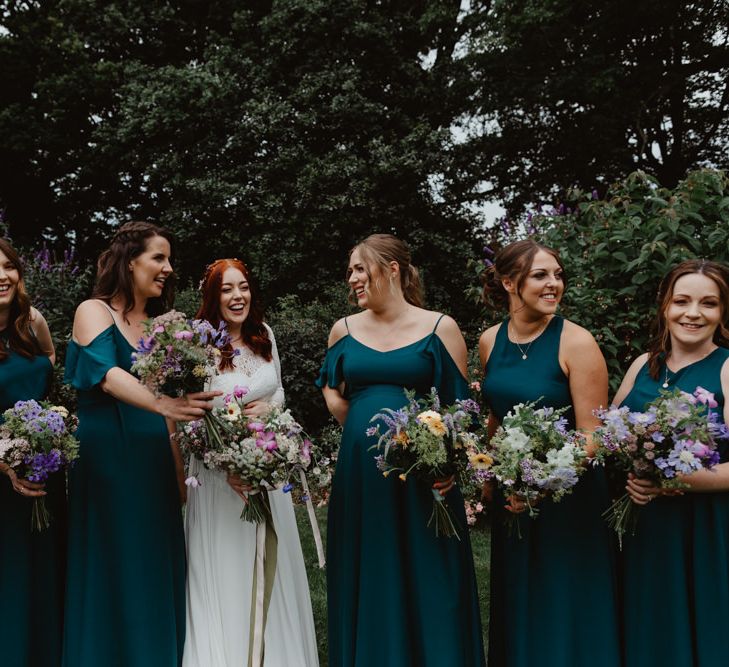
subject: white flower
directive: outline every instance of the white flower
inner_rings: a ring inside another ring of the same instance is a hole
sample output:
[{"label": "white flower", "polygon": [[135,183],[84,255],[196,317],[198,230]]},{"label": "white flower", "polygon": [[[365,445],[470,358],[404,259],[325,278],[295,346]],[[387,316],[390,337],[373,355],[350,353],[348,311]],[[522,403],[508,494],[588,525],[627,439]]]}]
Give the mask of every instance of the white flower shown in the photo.
[{"label": "white flower", "polygon": [[548,463],[558,468],[566,468],[573,467],[577,450],[575,446],[567,442],[561,449],[557,450],[555,449],[547,451],[546,456]]},{"label": "white flower", "polygon": [[237,402],[231,400],[225,407],[225,418],[230,421],[236,421],[239,417],[241,413],[241,409]]},{"label": "white flower", "polygon": [[504,446],[514,451],[525,451],[529,449],[530,440],[529,437],[521,428],[514,427],[505,429],[506,436],[504,437],[502,442]]},{"label": "white flower", "polygon": [[65,419],[69,416],[69,413],[67,409],[63,406],[53,406],[49,409],[59,414]]}]

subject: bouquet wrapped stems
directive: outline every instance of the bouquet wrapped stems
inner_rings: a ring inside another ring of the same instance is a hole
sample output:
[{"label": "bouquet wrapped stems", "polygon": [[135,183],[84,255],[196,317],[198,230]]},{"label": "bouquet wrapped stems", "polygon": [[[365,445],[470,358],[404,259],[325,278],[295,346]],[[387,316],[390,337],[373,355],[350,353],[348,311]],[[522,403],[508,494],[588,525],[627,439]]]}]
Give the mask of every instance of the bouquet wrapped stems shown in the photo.
[{"label": "bouquet wrapped stems", "polygon": [[432,493],[434,498],[433,509],[427,524],[428,528],[433,524],[436,535],[441,535],[447,537],[456,537],[460,542],[460,537],[452,518],[451,513],[446,504],[445,499],[436,489],[432,489]]},{"label": "bouquet wrapped stems", "polygon": [[260,487],[248,493],[240,517],[241,520],[252,522],[257,524],[273,521],[272,513],[268,491]]}]

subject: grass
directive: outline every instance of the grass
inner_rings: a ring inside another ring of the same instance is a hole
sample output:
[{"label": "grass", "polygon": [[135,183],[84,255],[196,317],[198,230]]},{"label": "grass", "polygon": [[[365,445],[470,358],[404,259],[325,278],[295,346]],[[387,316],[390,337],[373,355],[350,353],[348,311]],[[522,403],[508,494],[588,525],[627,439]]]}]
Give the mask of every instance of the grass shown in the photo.
[{"label": "grass", "polygon": [[[296,511],[300,537],[307,571],[321,667],[327,667],[327,610],[326,587],[326,570],[319,569],[315,544],[305,507],[297,506]],[[478,593],[484,636],[484,646],[487,645],[489,610],[489,562],[490,534],[487,529],[479,528],[471,532],[471,538],[478,589]],[[326,545],[326,507],[316,510],[323,541]]]}]

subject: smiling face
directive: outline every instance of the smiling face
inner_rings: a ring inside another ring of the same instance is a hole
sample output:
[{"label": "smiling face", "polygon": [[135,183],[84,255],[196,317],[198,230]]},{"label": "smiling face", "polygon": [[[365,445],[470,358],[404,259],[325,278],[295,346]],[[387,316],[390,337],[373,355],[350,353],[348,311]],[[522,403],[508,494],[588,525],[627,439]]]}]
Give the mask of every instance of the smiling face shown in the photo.
[{"label": "smiling face", "polygon": [[670,300],[664,314],[668,330],[672,340],[672,346],[678,344],[697,349],[713,347],[713,337],[723,317],[720,289],[716,282],[706,275],[699,273],[691,273],[682,276],[676,280]]},{"label": "smiling face", "polygon": [[144,251],[129,262],[129,269],[132,275],[132,279],[135,295],[143,300],[161,296],[165,285],[165,281],[169,278],[173,271],[170,261],[171,250],[169,242],[163,236],[151,236],[146,242]]},{"label": "smiling face", "polygon": [[239,330],[249,315],[251,304],[251,293],[249,283],[244,274],[238,268],[230,266],[224,271],[220,291],[220,311],[222,319],[227,322],[231,331]]},{"label": "smiling face", "polygon": [[1,249],[0,252],[0,308],[9,308],[13,301],[17,292],[17,288],[20,278],[20,274],[18,269],[15,265]]},{"label": "smiling face", "polygon": [[551,253],[540,249],[535,254],[530,268],[520,287],[520,294],[517,293],[517,284],[516,279],[504,279],[503,284],[510,296],[511,310],[519,310],[526,309],[541,317],[555,313],[564,291],[564,281],[562,268],[556,258]]},{"label": "smiling face", "polygon": [[357,304],[361,308],[376,308],[396,293],[394,285],[398,284],[399,268],[397,262],[390,262],[391,275],[386,276],[382,268],[375,262],[368,262],[358,247],[351,252],[347,275],[347,281],[354,294]]}]

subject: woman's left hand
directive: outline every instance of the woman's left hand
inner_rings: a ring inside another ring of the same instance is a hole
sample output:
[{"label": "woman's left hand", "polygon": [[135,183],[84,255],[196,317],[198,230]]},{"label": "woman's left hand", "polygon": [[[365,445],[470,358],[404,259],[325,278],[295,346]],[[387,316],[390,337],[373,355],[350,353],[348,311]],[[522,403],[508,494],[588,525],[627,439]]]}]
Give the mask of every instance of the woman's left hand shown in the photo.
[{"label": "woman's left hand", "polygon": [[437,480],[433,485],[432,488],[440,493],[441,496],[445,496],[455,485],[455,475],[448,476],[450,477]]},{"label": "woman's left hand", "polygon": [[256,400],[245,404],[243,410],[244,415],[247,417],[267,415],[272,409],[272,405],[265,401]]}]

